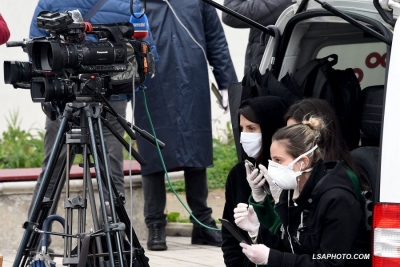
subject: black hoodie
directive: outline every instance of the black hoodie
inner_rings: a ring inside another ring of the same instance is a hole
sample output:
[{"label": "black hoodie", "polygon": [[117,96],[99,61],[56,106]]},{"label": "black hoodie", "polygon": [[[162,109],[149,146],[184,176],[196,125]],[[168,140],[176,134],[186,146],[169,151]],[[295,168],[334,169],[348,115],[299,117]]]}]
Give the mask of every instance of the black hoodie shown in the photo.
[{"label": "black hoodie", "polygon": [[[286,124],[283,119],[286,112],[288,108],[285,102],[282,98],[273,96],[263,96],[245,100],[241,103],[240,108],[248,104],[254,112],[259,122],[260,127],[262,135],[262,143],[263,147],[261,163],[266,166],[268,165],[268,161],[270,158],[270,149],[272,137],[275,132],[280,128],[286,126]],[[238,117],[240,121],[239,115]]]},{"label": "black hoodie", "polygon": [[[242,102],[241,106],[248,105],[252,108],[259,122],[262,134],[262,141],[263,147],[261,161],[263,165],[267,166],[270,155],[270,148],[272,137],[276,130],[285,126],[284,117],[287,110],[287,106],[281,98],[273,96],[266,96],[249,99]],[[227,178],[225,196],[226,200],[223,213],[223,218],[229,220],[242,233],[244,237],[249,235],[234,224],[233,211],[238,203],[248,203],[249,196],[251,195],[251,189],[246,179],[246,171],[244,166],[244,162],[240,162],[232,168]],[[222,230],[222,248],[225,265],[228,267],[241,267],[254,266],[243,253],[238,241],[223,227]],[[274,222],[270,222],[265,225],[271,225]]]},{"label": "black hoodie", "polygon": [[[279,203],[274,207],[282,222],[282,233],[273,236],[265,227],[261,226],[258,243],[264,244],[271,248],[267,267],[324,266],[370,266],[370,260],[352,259],[345,259],[356,254],[370,255],[370,232],[365,229],[362,219],[363,215],[360,203],[356,199],[352,183],[341,161],[324,162],[320,161],[314,168],[299,197],[293,203],[292,198],[293,190],[284,190],[281,195]],[[290,232],[290,240],[286,233]]]}]

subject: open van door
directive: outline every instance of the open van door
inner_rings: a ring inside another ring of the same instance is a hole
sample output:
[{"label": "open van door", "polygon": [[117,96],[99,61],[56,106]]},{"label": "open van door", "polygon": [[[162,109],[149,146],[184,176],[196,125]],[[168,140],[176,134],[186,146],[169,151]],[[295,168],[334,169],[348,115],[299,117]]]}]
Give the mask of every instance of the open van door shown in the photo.
[{"label": "open van door", "polygon": [[321,5],[320,3],[327,3],[331,5],[340,9],[345,9],[350,10],[355,7],[358,8],[366,8],[367,10],[372,8],[377,10],[381,18],[388,24],[394,27],[395,23],[397,19],[400,15],[400,0],[319,0],[318,2],[314,0],[293,0],[299,8],[299,13],[305,9],[309,11],[319,9]]},{"label": "open van door", "polygon": [[397,21],[394,29],[390,59],[390,63],[388,67],[388,75],[385,88],[381,151],[380,178],[377,185],[378,193],[378,202],[374,204],[372,229],[373,231],[373,243],[372,258],[373,266],[400,266],[400,253],[398,240],[400,240],[400,196],[399,192],[400,186],[399,164],[400,156],[400,144],[399,140],[400,134],[400,122],[399,118],[400,112],[400,47],[400,22]]},{"label": "open van door", "polygon": [[380,202],[400,202],[400,197],[399,192],[400,186],[399,171],[397,166],[399,166],[400,146],[399,138],[400,134],[400,122],[398,116],[400,116],[400,111],[399,107],[400,99],[400,59],[400,22],[397,20],[393,36],[391,53],[390,58],[390,64],[388,70],[388,76],[386,85],[383,127],[381,147],[381,163],[379,199]]}]

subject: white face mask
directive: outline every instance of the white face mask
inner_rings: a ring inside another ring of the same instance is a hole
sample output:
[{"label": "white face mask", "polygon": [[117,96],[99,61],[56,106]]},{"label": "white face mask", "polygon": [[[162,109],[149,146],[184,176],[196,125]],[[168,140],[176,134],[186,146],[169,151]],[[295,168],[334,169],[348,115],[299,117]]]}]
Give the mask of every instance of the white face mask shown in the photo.
[{"label": "white face mask", "polygon": [[302,171],[302,164],[300,167],[300,171],[295,172],[293,169],[294,164],[298,161],[303,157],[313,152],[318,146],[316,144],[312,149],[301,155],[294,160],[286,166],[280,164],[269,160],[268,173],[272,180],[272,182],[282,189],[287,190],[293,190],[297,188],[297,184],[298,182],[296,178],[305,172],[309,172],[313,169],[311,168]]},{"label": "white face mask", "polygon": [[255,133],[241,132],[240,139],[240,143],[241,143],[244,150],[248,156],[253,158],[257,157],[262,145],[262,134],[260,133]]}]

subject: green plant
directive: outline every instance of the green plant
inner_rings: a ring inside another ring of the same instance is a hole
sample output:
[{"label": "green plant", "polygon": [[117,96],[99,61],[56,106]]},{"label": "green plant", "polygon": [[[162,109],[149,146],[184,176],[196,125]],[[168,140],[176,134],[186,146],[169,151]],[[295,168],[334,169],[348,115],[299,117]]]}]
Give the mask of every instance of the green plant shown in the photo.
[{"label": "green plant", "polygon": [[43,149],[44,131],[39,131],[35,136],[28,131],[22,130],[20,126],[19,111],[9,112],[9,117],[7,120],[8,126],[7,131],[3,132],[0,141],[0,169],[11,168],[21,168],[40,167],[43,157]]},{"label": "green plant", "polygon": [[[191,222],[189,218],[183,218],[181,217],[179,212],[171,212],[167,213],[167,222],[187,223],[189,223]],[[218,226],[219,225],[222,223],[218,220],[214,220]]]},{"label": "green plant", "polygon": [[[214,166],[207,169],[208,185],[209,189],[224,188],[225,186],[226,178],[230,170],[237,162],[236,150],[235,145],[232,128],[229,122],[227,122],[225,131],[226,141],[219,138],[213,138],[213,160]],[[178,181],[171,184],[177,192],[181,192],[185,191],[185,186],[184,181]],[[167,191],[172,191],[169,185],[167,183],[166,187]]]},{"label": "green plant", "polygon": [[169,222],[173,222],[186,223],[190,222],[190,219],[188,218],[182,218],[180,217],[180,213],[178,212],[171,212],[167,214],[167,221]]}]

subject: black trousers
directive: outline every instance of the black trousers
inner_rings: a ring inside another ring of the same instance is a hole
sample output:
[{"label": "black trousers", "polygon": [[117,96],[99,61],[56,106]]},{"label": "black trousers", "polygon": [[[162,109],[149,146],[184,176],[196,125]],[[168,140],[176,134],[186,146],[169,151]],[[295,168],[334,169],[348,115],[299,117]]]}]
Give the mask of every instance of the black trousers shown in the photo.
[{"label": "black trousers", "polygon": [[[186,195],[186,199],[189,207],[195,217],[201,222],[207,224],[214,220],[211,217],[212,212],[211,208],[207,206],[208,188],[207,181],[206,168],[185,167],[184,172]],[[142,183],[144,195],[144,210],[145,222],[148,227],[153,224],[158,223],[166,226],[166,217],[164,213],[166,205],[166,201],[165,176],[164,172],[157,172],[149,175],[143,175]],[[193,222],[192,217],[191,220]]]}]

